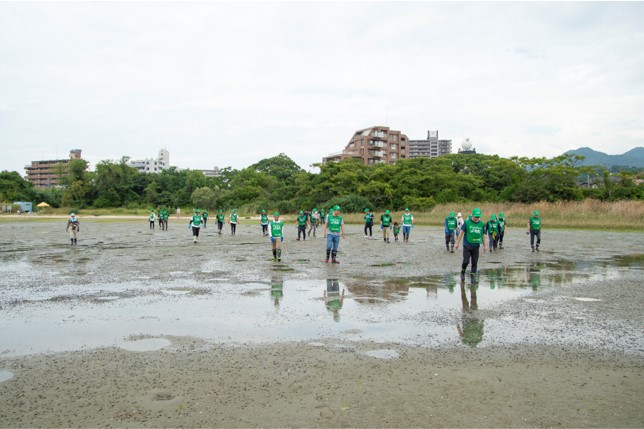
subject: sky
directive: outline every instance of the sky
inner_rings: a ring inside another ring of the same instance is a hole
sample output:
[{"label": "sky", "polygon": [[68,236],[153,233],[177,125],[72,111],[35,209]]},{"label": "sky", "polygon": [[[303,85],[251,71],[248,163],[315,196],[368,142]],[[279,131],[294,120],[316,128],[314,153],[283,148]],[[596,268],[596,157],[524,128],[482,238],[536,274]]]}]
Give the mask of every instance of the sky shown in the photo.
[{"label": "sky", "polygon": [[236,2],[0,2],[0,170],[24,172],[24,166],[35,160],[66,158],[71,149],[79,148],[91,167],[102,160],[117,160],[126,155],[136,159],[154,158],[162,147],[169,151],[171,165],[190,169],[242,168],[283,152],[308,171],[326,155],[341,152],[356,130],[382,124],[403,132],[410,139],[425,139],[429,130],[437,130],[441,139],[452,139],[454,152],[467,137],[479,153],[505,156],[552,157],[583,146],[615,155],[644,144],[644,2],[499,3],[463,2]]}]

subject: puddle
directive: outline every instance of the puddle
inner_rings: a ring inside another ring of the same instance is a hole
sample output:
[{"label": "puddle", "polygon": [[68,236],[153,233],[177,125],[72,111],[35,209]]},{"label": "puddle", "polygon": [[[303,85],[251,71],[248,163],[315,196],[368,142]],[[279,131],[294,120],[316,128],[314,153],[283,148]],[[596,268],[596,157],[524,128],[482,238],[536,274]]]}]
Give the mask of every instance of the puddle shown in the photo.
[{"label": "puddle", "polygon": [[119,347],[125,350],[137,352],[144,352],[157,351],[162,349],[172,344],[169,340],[162,338],[148,338],[150,339],[145,339],[133,341],[128,341],[120,343]]},{"label": "puddle", "polygon": [[600,299],[591,298],[583,297],[574,297],[575,300],[585,302],[599,302],[602,300]]},{"label": "puddle", "polygon": [[401,356],[399,354],[396,350],[390,349],[380,349],[378,350],[374,350],[362,353],[365,355],[374,358],[381,359],[397,359]]},{"label": "puddle", "polygon": [[12,372],[5,370],[0,370],[0,383],[6,382],[14,377],[14,375]]}]

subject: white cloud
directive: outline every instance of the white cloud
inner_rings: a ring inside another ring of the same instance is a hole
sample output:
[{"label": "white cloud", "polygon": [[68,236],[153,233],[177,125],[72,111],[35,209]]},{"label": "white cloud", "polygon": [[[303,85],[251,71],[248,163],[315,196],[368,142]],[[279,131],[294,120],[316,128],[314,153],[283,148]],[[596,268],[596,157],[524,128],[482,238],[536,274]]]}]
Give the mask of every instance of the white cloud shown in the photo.
[{"label": "white cloud", "polygon": [[356,129],[385,123],[415,139],[425,136],[428,129],[438,129],[442,138],[451,138],[457,145],[468,136],[480,152],[532,156],[555,156],[574,147],[587,146],[613,154],[643,145],[644,111],[644,8],[641,3],[436,3],[415,2],[297,3],[170,2],[166,3],[0,3],[0,123],[2,150],[0,169],[21,170],[30,161],[79,147],[89,160],[153,157],[162,146],[170,151],[172,163],[184,168],[243,167],[283,151],[305,168],[329,153],[340,151]]}]

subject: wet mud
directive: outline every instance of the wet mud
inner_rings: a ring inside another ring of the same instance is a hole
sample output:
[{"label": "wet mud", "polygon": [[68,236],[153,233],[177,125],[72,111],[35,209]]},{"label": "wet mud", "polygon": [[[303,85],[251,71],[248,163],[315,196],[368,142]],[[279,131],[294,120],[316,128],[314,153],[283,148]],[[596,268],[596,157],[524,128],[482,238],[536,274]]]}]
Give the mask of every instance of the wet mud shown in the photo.
[{"label": "wet mud", "polygon": [[185,220],[171,220],[169,231],[149,230],[146,222],[84,222],[77,246],[70,246],[62,222],[0,224],[0,308],[3,326],[0,332],[0,403],[0,426],[373,426],[399,427],[418,426],[535,426],[642,427],[644,414],[638,405],[644,400],[644,325],[642,277],[644,247],[639,234],[613,232],[543,231],[541,252],[532,253],[524,231],[507,231],[504,250],[480,255],[478,276],[460,277],[461,254],[446,252],[440,228],[415,227],[408,243],[365,238],[359,225],[347,225],[347,237],[340,242],[339,264],[325,264],[324,241],[321,237],[296,242],[296,228],[287,231],[281,262],[273,262],[269,243],[257,224],[242,224],[235,235],[218,235],[215,227],[202,230],[199,242],[194,244]]}]

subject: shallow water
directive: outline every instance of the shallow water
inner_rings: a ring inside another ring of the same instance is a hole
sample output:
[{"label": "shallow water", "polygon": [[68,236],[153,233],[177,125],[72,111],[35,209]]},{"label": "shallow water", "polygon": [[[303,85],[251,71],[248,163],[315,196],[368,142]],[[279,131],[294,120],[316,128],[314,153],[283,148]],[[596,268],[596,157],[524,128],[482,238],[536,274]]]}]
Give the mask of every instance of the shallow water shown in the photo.
[{"label": "shallow water", "polygon": [[[170,223],[170,231],[148,230],[146,224],[85,222],[78,246],[67,246],[63,223],[0,224],[0,304],[4,316],[0,333],[0,354],[10,356],[111,346],[147,351],[171,346],[166,336],[191,336],[224,343],[262,343],[284,341],[365,340],[423,346],[463,345],[471,348],[525,342],[619,348],[629,353],[643,353],[641,321],[598,320],[593,308],[607,303],[594,295],[613,284],[641,286],[642,250],[638,234],[569,231],[543,232],[542,253],[530,253],[524,234],[508,232],[505,250],[480,256],[479,277],[460,279],[460,254],[445,252],[439,228],[416,227],[409,245],[365,239],[357,226],[348,226],[348,238],[340,244],[340,266],[323,263],[324,240],[285,241],[282,263],[271,262],[269,244],[253,226],[240,226],[237,237],[219,236],[210,229],[203,231],[200,242],[194,245],[186,229]],[[587,285],[589,294],[568,294],[569,289]],[[632,299],[643,299],[640,286]],[[613,242],[620,242],[619,255],[614,250]],[[145,336],[140,341],[130,341],[131,336]]]}]

